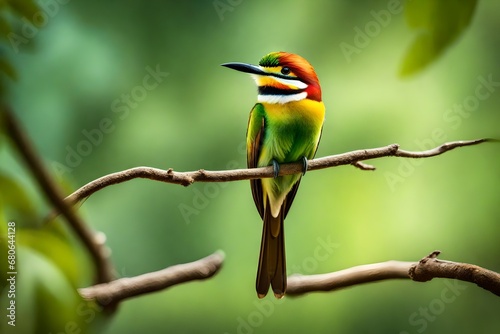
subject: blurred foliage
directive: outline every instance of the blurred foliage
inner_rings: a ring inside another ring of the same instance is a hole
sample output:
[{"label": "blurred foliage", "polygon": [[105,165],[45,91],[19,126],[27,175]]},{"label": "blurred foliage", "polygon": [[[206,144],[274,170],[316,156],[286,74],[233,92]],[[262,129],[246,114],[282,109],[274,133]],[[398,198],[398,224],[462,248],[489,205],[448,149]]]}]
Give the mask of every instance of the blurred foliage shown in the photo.
[{"label": "blurred foliage", "polygon": [[[28,212],[32,207],[25,205],[31,201],[18,191],[18,186],[10,180],[10,188],[1,188],[3,196],[12,192],[15,196],[9,198],[8,202],[3,201],[2,209],[12,207],[19,209],[29,209],[22,214],[14,214],[18,219],[10,221],[5,219],[6,214],[0,209],[0,216],[2,228],[0,232],[0,249],[3,254],[10,254],[9,249],[15,251],[15,258],[13,263],[7,263],[7,257],[2,256],[0,279],[0,289],[2,293],[0,297],[0,304],[7,307],[11,300],[15,300],[16,310],[15,327],[8,324],[9,319],[0,323],[0,332],[5,333],[49,333],[57,329],[73,328],[87,332],[89,322],[84,320],[90,315],[94,318],[99,308],[82,300],[76,289],[83,284],[88,284],[89,266],[85,265],[81,252],[71,240],[66,230],[62,227],[61,222],[53,222],[36,229],[23,227],[15,221],[25,223],[30,222]],[[12,289],[8,280],[15,276],[15,289]],[[31,319],[25,322],[21,319]],[[9,274],[15,271],[15,275]],[[2,187],[7,183],[3,182]]]},{"label": "blurred foliage", "polygon": [[[15,329],[4,321],[0,325],[1,333],[50,333],[57,329],[67,330],[68,326],[87,332],[87,325],[82,314],[89,306],[82,300],[77,291],[77,287],[82,283],[80,277],[85,276],[81,271],[80,265],[81,259],[75,255],[71,245],[65,240],[56,236],[48,227],[36,230],[24,229],[16,229],[16,244],[17,266],[15,301],[17,306]],[[4,306],[12,299],[7,298],[7,294],[2,294],[0,301]],[[25,322],[21,319],[31,319]],[[6,281],[5,277],[2,282]]]},{"label": "blurred foliage", "polygon": [[[500,7],[496,2],[406,1],[404,16],[390,10],[388,1],[183,1],[42,1],[37,8],[34,1],[1,1],[0,32],[5,37],[0,52],[0,71],[18,75],[18,82],[9,84],[6,97],[65,192],[111,172],[142,165],[179,170],[245,168],[244,141],[248,114],[255,100],[255,87],[250,79],[217,66],[228,61],[256,62],[269,51],[283,50],[301,54],[313,64],[321,80],[327,115],[318,156],[398,142],[404,149],[421,150],[451,140],[499,136],[500,37],[497,13]],[[75,289],[91,284],[92,271],[85,251],[61,220],[43,222],[50,209],[13,146],[0,132],[0,248],[1,310],[7,306],[6,286],[7,222],[15,222],[18,254],[18,329],[1,322],[0,333],[140,332],[267,333],[279,332],[400,333],[495,332],[498,328],[497,298],[470,285],[460,288],[443,279],[421,284],[410,282],[385,282],[328,294],[314,294],[298,298],[256,300],[254,285],[261,229],[247,182],[196,184],[187,188],[136,179],[95,193],[79,210],[92,227],[105,233],[119,275],[131,276],[194,260],[222,248],[227,255],[223,270],[209,281],[191,283],[124,302],[112,322],[96,305],[82,301]],[[401,159],[374,160],[375,174],[345,167],[310,173],[304,179],[287,221],[287,263],[291,273],[315,274],[388,259],[417,260],[438,247],[449,260],[469,262],[499,271],[498,255],[500,158],[497,144],[459,149],[425,161]],[[362,46],[356,44],[357,32],[378,26]],[[339,47],[341,43],[354,44],[358,50],[348,60]],[[403,57],[401,75],[422,74],[402,82],[394,74]],[[455,298],[449,303],[442,300],[443,290]],[[452,52],[442,54],[461,35]],[[376,20],[386,13],[384,24]],[[188,216],[180,209],[190,207]],[[14,43],[9,33],[18,34]]]},{"label": "blurred foliage", "polygon": [[444,0],[440,1],[428,0],[421,0],[417,1],[408,1],[405,6],[405,16],[408,24],[411,29],[416,30],[417,35],[407,52],[404,58],[400,72],[401,76],[407,76],[418,72],[437,59],[441,54],[452,42],[456,40],[463,31],[471,22],[477,2],[477,0],[466,0],[458,2],[453,0]]},{"label": "blurred foliage", "polygon": [[[83,301],[76,290],[82,284],[88,284],[88,267],[77,244],[62,227],[60,222],[53,222],[40,226],[41,214],[38,204],[23,183],[4,169],[0,173],[0,250],[2,254],[0,280],[0,304],[7,307],[12,299],[16,302],[16,312],[15,327],[7,323],[13,318],[0,322],[0,333],[48,333],[58,329],[87,332],[88,326],[84,316],[88,316],[90,310],[94,313],[98,308]],[[25,34],[37,31],[36,27],[48,18],[47,13],[42,11],[33,0],[16,0],[0,2],[0,35],[2,39],[0,46],[0,71],[12,79],[16,78],[16,71],[10,58],[11,53],[19,54],[19,45],[25,44],[33,37]],[[16,257],[13,267],[9,267],[8,257],[3,254],[10,254],[14,249]],[[11,290],[8,279],[12,277],[11,272],[16,272],[15,290]],[[5,139],[5,125],[0,121],[1,144]],[[5,79],[2,75],[0,91],[4,92]],[[7,217],[16,217],[15,221],[7,220]]]},{"label": "blurred foliage", "polygon": [[[37,17],[37,13],[40,13],[40,9],[34,0],[0,0],[0,36],[2,41],[7,42],[5,46],[2,42],[0,45],[0,72],[12,79],[16,79],[16,72],[9,58],[9,52],[13,50],[15,54],[19,52],[18,47],[19,43],[24,44],[26,40],[26,36],[23,36],[24,32],[21,27],[21,21],[24,20],[24,24],[38,25],[35,21]],[[3,85],[4,79],[3,74],[0,78],[0,92],[3,92],[4,88]]]},{"label": "blurred foliage", "polygon": [[[89,268],[78,245],[59,221],[49,222],[40,227],[41,214],[31,196],[19,180],[0,173],[0,251],[4,254],[10,254],[10,258],[2,254],[0,266],[0,292],[0,304],[7,307],[12,299],[16,302],[16,315],[15,328],[8,324],[9,319],[0,323],[0,333],[48,333],[57,328],[74,328],[86,331],[88,323],[84,321],[89,312],[96,313],[97,307],[83,301],[77,291],[78,287],[89,282]],[[8,279],[12,277],[11,272],[15,272],[15,290],[11,290]],[[6,261],[11,259],[14,250],[15,257],[13,264]],[[17,217],[11,220],[5,217]],[[25,322],[21,319],[31,319]]]},{"label": "blurred foliage", "polygon": [[0,193],[0,213],[6,210],[14,210],[18,213],[16,216],[21,216],[23,221],[35,221],[37,214],[34,204],[26,190],[21,184],[12,178],[2,173],[0,176],[0,189],[7,189],[10,191]]}]

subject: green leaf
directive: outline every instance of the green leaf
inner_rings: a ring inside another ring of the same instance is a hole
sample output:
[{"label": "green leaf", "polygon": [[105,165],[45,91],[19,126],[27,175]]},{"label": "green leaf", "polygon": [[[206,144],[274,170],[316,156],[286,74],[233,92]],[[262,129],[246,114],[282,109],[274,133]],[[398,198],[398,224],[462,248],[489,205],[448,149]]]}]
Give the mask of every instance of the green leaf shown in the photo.
[{"label": "green leaf", "polygon": [[33,224],[36,220],[37,214],[35,206],[24,187],[16,180],[0,172],[0,211],[3,211],[7,215],[8,219],[16,219],[24,222]]},{"label": "green leaf", "polygon": [[[6,305],[11,300],[15,300],[16,310],[16,325],[11,333],[64,333],[66,324],[72,322],[85,333],[85,324],[77,313],[79,303],[84,303],[74,286],[69,282],[64,274],[51,259],[33,249],[19,245],[17,249],[17,275],[10,275],[15,278],[15,299],[7,298],[6,293],[2,297],[2,305]],[[9,326],[3,320],[0,327],[2,333],[9,332]]]},{"label": "green leaf", "polygon": [[49,258],[65,275],[73,286],[80,286],[83,282],[82,268],[79,263],[81,259],[78,259],[72,245],[68,241],[63,239],[64,238],[58,230],[51,228],[51,225],[46,225],[41,229],[23,229],[22,238],[23,245],[27,246]]},{"label": "green leaf", "polygon": [[470,23],[478,0],[464,0],[460,1],[450,0],[414,0],[406,2],[405,13],[406,21],[410,28],[417,31],[416,37],[408,49],[401,65],[399,75],[403,77],[409,76],[419,72],[438,58],[448,46],[457,39],[464,30]]},{"label": "green leaf", "polygon": [[[84,301],[78,293],[77,288],[82,286],[82,279],[89,270],[88,266],[82,264],[69,240],[63,238],[50,225],[40,229],[16,229],[16,267],[15,284],[16,294],[15,298],[16,306],[16,327],[12,328],[4,321],[0,323],[0,333],[84,333],[89,332],[90,327],[96,329],[106,324],[106,318],[99,307],[93,302]],[[8,298],[7,294],[1,294],[0,305],[7,305],[12,298]],[[0,235],[0,251],[5,251],[5,238]],[[5,281],[9,277],[2,277],[2,282],[7,282]]]}]

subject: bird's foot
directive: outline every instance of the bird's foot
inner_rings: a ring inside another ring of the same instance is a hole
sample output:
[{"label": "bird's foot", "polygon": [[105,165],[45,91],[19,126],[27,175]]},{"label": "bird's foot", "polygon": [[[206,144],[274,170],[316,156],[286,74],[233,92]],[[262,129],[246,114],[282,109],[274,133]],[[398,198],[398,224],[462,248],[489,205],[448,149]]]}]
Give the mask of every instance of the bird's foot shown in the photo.
[{"label": "bird's foot", "polygon": [[280,166],[278,162],[274,159],[273,158],[272,162],[274,173],[274,178],[277,178],[279,174],[280,168]]},{"label": "bird's foot", "polygon": [[303,169],[302,170],[302,174],[305,175],[308,168],[308,160],[304,155],[302,158],[302,165]]}]

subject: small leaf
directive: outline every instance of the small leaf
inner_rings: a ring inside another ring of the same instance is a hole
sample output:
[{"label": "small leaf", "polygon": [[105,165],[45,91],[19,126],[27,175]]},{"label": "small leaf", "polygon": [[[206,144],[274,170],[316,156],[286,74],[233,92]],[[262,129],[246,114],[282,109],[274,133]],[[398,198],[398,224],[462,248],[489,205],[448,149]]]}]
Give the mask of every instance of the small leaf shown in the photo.
[{"label": "small leaf", "polygon": [[405,54],[400,69],[399,75],[403,77],[412,75],[420,71],[437,59],[450,44],[457,39],[464,30],[470,23],[478,0],[464,0],[460,1],[450,0],[414,0],[406,2],[405,15],[407,23],[411,29],[417,30],[417,35]]},{"label": "small leaf", "polygon": [[7,215],[8,219],[15,219],[29,223],[33,223],[36,219],[37,213],[33,202],[25,188],[16,180],[0,172],[0,209]]}]

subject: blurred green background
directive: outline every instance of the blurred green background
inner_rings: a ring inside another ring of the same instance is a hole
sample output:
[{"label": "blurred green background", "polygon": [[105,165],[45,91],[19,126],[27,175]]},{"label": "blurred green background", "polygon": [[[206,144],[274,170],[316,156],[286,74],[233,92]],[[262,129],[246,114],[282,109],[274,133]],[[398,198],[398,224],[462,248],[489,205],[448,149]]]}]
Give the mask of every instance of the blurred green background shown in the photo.
[{"label": "blurred green background", "polygon": [[[499,2],[479,1],[470,25],[442,56],[422,72],[402,79],[397,73],[415,35],[400,12],[381,19],[380,12],[388,9],[392,1],[98,1],[57,1],[46,24],[11,57],[19,79],[10,84],[6,98],[52,171],[74,189],[108,173],[142,165],[184,171],[200,169],[219,170],[245,166],[244,143],[248,114],[256,99],[256,89],[250,77],[218,66],[229,61],[256,63],[266,53],[281,50],[300,54],[311,62],[320,77],[327,114],[317,157],[396,143],[409,150],[423,150],[448,141],[500,136],[500,67]],[[78,210],[93,228],[105,234],[119,276],[133,276],[207,256],[220,248],[227,256],[221,272],[208,281],[193,282],[124,302],[109,322],[98,312],[77,312],[64,318],[62,324],[72,319],[92,332],[117,333],[276,333],[495,333],[500,326],[498,297],[471,284],[437,279],[424,284],[407,281],[389,281],[328,293],[318,293],[276,301],[271,295],[259,302],[254,287],[262,226],[246,181],[221,184],[196,183],[188,188],[146,180],[135,180],[98,191]],[[475,147],[461,148],[438,157],[418,161],[390,158],[368,161],[378,168],[373,173],[348,166],[307,173],[286,222],[287,263],[292,273],[317,274],[390,259],[414,261],[439,248],[443,259],[473,263],[499,272],[500,145],[484,144]],[[50,209],[11,146],[3,142],[0,153],[1,173],[15,179],[33,197],[34,219],[15,211],[5,213],[6,219],[16,221],[19,226],[37,226]],[[91,267],[77,248],[73,265],[79,288],[90,284]],[[20,293],[30,300],[28,273],[41,262],[26,251]],[[56,300],[65,288],[50,271],[42,270],[40,279],[48,281]],[[18,321],[23,323],[31,313],[43,318],[40,308],[51,307],[42,296],[30,313],[19,308]],[[142,81],[151,71],[162,72],[156,80]],[[52,333],[70,332],[63,325],[50,329]],[[2,188],[5,197],[13,189]]]}]

